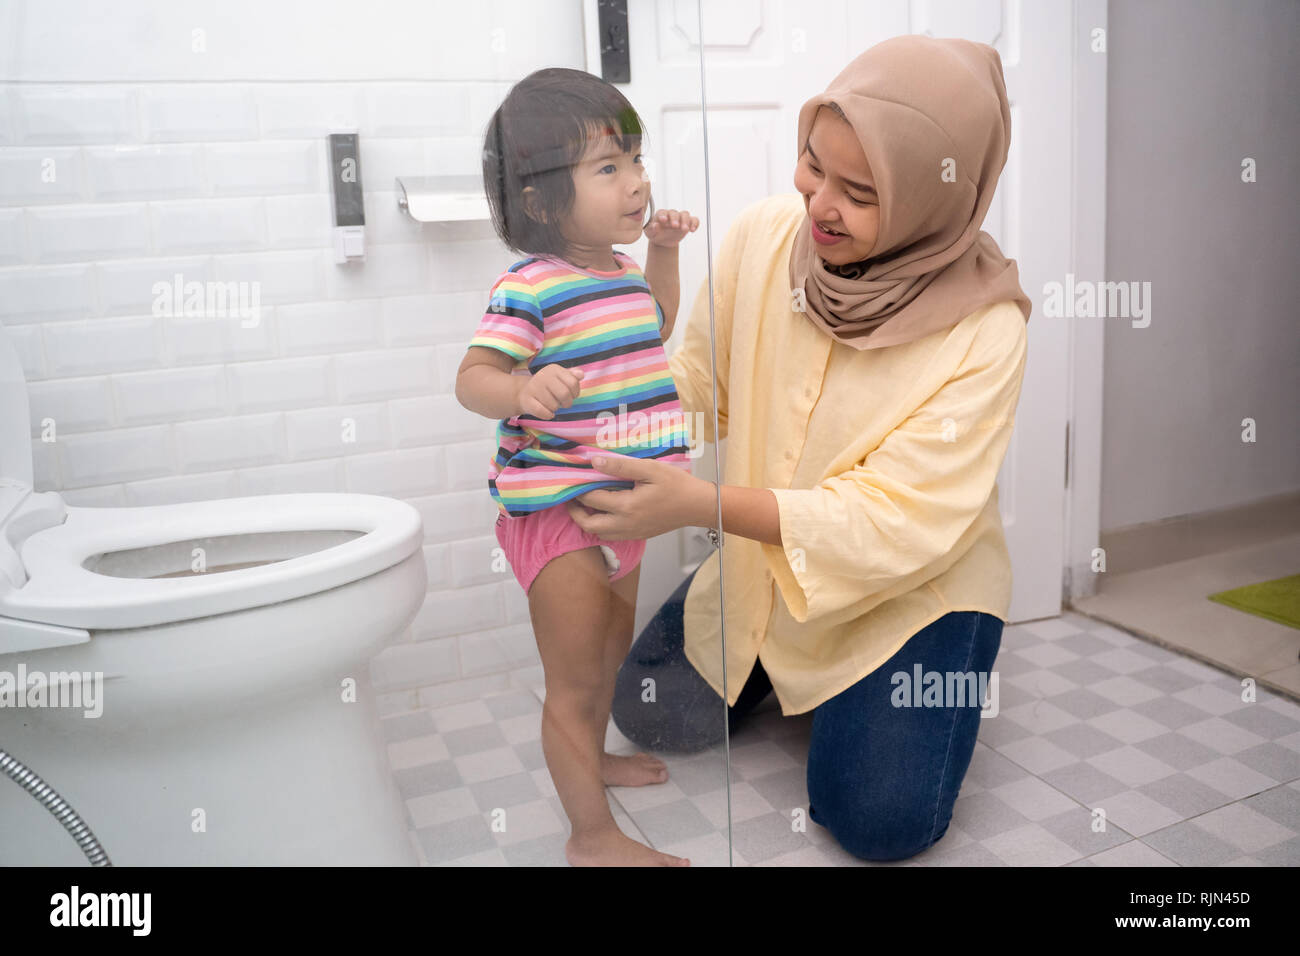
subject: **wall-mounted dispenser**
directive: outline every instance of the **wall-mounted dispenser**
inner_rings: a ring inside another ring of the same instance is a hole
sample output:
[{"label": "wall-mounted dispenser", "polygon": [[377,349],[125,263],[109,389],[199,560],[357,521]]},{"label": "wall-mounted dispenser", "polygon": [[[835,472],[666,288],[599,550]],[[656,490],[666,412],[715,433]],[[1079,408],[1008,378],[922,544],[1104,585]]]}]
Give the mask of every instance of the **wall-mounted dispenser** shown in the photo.
[{"label": "wall-mounted dispenser", "polygon": [[365,260],[364,231],[364,209],[358,131],[350,130],[329,133],[328,150],[333,218],[333,242],[335,263]]}]

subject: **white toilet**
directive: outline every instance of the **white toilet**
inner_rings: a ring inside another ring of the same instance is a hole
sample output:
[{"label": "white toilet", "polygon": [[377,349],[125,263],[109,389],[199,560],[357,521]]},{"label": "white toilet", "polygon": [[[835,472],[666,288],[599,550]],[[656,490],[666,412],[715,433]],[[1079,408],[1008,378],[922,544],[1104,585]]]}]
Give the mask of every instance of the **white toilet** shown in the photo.
[{"label": "white toilet", "polygon": [[[67,673],[102,675],[101,715],[88,706],[44,706],[30,695],[0,706],[0,749],[26,764],[78,812],[115,865],[414,865],[404,806],[388,769],[367,662],[412,621],[427,588],[420,513],[403,501],[361,494],[286,494],[148,507],[94,508],[68,506],[56,492],[34,493],[27,387],[15,351],[0,327],[0,682],[44,681],[72,689]],[[87,859],[59,822],[17,783],[0,773],[0,865],[84,865]]]}]

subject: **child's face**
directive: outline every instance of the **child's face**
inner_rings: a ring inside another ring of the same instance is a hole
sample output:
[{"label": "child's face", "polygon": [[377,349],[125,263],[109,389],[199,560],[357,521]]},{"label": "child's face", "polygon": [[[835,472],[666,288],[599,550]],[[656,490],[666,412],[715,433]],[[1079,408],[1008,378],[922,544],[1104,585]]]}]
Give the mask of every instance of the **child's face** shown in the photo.
[{"label": "child's face", "polygon": [[842,237],[831,243],[813,242],[816,253],[828,263],[838,265],[863,261],[868,258],[877,238],[880,206],[870,168],[857,136],[849,123],[828,109],[818,109],[806,144],[796,167],[793,184],[804,197],[811,224],[840,233]]},{"label": "child's face", "polygon": [[640,237],[645,220],[650,184],[639,151],[623,152],[612,135],[602,134],[590,136],[583,157],[572,168],[575,197],[569,216],[561,228],[563,235],[580,251],[591,251],[607,256],[612,245],[633,243]]}]

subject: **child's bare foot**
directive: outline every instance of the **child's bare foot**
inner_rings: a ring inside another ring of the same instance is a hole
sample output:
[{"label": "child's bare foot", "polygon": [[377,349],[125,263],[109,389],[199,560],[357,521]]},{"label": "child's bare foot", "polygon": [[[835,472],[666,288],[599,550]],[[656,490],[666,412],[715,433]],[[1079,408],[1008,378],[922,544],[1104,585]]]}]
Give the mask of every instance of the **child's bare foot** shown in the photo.
[{"label": "child's bare foot", "polygon": [[601,760],[601,770],[602,782],[608,786],[632,787],[663,783],[669,779],[666,765],[659,759],[644,753],[626,756],[603,753]]},{"label": "child's bare foot", "polygon": [[659,852],[626,836],[615,824],[607,828],[569,837],[564,850],[568,861],[574,867],[612,866],[616,867],[637,866],[690,866],[689,859]]}]

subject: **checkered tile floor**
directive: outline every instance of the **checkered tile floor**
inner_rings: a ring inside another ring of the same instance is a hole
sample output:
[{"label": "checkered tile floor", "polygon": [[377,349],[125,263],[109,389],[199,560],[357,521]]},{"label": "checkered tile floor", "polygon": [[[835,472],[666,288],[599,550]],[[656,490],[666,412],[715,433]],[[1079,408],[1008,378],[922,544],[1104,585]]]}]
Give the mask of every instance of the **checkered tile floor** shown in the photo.
[{"label": "checkered tile floor", "polygon": [[[981,721],[980,736],[947,833],[934,847],[906,861],[878,865],[851,857],[817,824],[808,820],[806,832],[792,832],[791,810],[806,805],[805,773],[811,713],[783,719],[772,695],[731,735],[731,862],[735,865],[1191,866],[1300,865],[1300,705],[1262,690],[1253,703],[1242,702],[1239,679],[1082,616],[1070,614],[1005,628],[998,660],[1000,714]],[[410,815],[413,840],[425,865],[563,865],[568,823],[546,768],[540,741],[541,694],[520,688],[465,704],[413,711],[385,718],[391,763]],[[663,755],[671,780],[659,786],[607,789],[615,819],[628,835],[699,865],[728,865],[725,755],[719,749],[686,757]],[[611,726],[606,749],[631,754],[637,749]]]}]

